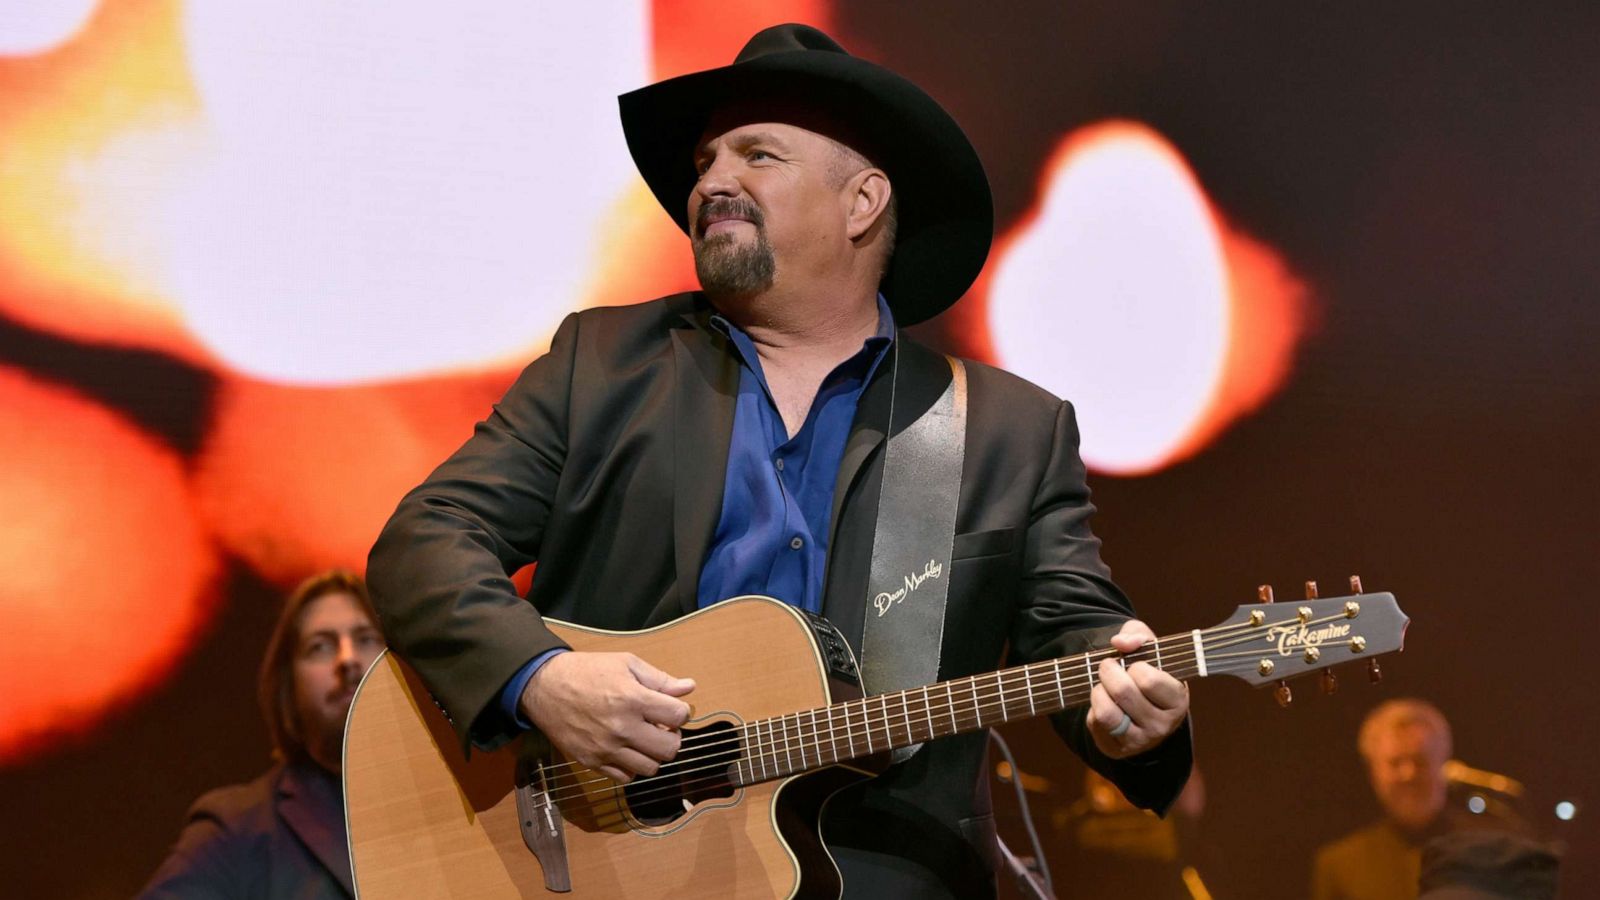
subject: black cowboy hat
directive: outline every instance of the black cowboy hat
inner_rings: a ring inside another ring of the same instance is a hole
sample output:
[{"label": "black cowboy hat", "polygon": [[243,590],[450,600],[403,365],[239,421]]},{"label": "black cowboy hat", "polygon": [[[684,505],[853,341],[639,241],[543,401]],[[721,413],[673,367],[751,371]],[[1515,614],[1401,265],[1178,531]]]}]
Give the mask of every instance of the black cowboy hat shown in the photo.
[{"label": "black cowboy hat", "polygon": [[896,192],[898,215],[895,251],[880,286],[900,326],[927,320],[955,303],[972,284],[987,257],[993,234],[993,206],[989,185],[977,153],[953,118],[918,86],[880,66],[849,54],[829,36],[811,26],[788,24],[766,28],[750,39],[731,65],[671,79],[619,96],[622,123],[630,152],[645,182],[681,229],[688,233],[687,201],[697,179],[692,155],[712,115],[719,108],[773,97],[808,106],[840,125],[844,133],[835,135],[885,169]]}]

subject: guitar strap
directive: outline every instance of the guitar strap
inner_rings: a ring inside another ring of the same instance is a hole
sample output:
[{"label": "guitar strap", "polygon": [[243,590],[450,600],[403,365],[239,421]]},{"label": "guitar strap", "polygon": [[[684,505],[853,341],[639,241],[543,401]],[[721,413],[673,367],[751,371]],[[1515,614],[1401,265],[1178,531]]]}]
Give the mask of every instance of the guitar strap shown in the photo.
[{"label": "guitar strap", "polygon": [[[867,694],[884,693],[934,683],[938,677],[964,454],[967,404],[966,372],[961,360],[946,356],[952,370],[952,381],[934,405],[908,428],[886,440],[863,631],[861,671],[864,689]],[[920,744],[895,751],[894,762],[903,762],[920,748]],[[890,422],[896,385],[891,383]],[[897,382],[898,351],[891,377]]]}]

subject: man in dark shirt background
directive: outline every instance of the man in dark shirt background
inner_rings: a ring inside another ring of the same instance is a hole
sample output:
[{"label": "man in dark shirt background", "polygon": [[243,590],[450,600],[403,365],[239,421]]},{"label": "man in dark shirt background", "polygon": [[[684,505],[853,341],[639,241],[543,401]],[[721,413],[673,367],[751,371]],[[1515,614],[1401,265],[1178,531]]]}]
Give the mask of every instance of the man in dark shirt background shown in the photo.
[{"label": "man in dark shirt background", "polygon": [[1417,897],[1424,845],[1434,838],[1461,831],[1478,830],[1526,831],[1526,825],[1507,808],[1476,816],[1448,804],[1450,784],[1446,766],[1454,750],[1450,724],[1436,707],[1422,700],[1405,698],[1387,701],[1374,708],[1362,722],[1357,745],[1367,766],[1373,792],[1385,814],[1382,819],[1318,849],[1313,866],[1312,900],[1413,900]]},{"label": "man in dark shirt background", "polygon": [[208,792],[192,806],[174,848],[142,892],[140,898],[235,898],[255,900],[340,900],[354,895],[346,835],[340,778],[344,726],[357,684],[384,647],[364,581],[348,572],[334,571],[309,578],[287,599],[268,644],[259,679],[259,698],[274,744],[275,766],[253,781]]}]

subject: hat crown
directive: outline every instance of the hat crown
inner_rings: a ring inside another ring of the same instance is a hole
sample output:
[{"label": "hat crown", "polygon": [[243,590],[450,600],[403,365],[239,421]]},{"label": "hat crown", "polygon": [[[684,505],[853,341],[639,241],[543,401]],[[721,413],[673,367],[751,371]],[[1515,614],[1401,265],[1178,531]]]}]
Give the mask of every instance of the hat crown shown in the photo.
[{"label": "hat crown", "polygon": [[825,33],[811,26],[794,23],[787,23],[766,28],[754,35],[741,50],[734,60],[735,64],[744,63],[771,54],[802,51],[819,51],[849,55],[842,46]]}]

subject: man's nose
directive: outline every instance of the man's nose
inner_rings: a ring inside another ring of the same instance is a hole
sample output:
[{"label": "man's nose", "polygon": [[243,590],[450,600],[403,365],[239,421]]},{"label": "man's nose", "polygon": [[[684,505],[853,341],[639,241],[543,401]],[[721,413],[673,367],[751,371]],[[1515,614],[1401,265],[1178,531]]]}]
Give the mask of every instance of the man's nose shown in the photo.
[{"label": "man's nose", "polygon": [[360,665],[360,660],[353,637],[344,636],[339,639],[337,664],[341,667],[352,667]]},{"label": "man's nose", "polygon": [[712,160],[696,182],[695,191],[704,199],[719,197],[736,196],[741,190],[731,158],[725,154],[720,154]]}]

